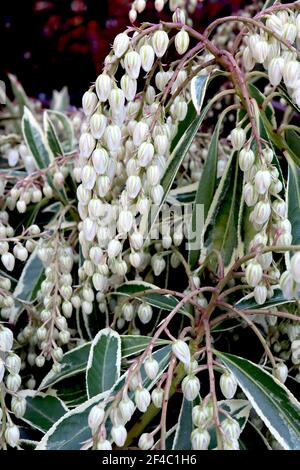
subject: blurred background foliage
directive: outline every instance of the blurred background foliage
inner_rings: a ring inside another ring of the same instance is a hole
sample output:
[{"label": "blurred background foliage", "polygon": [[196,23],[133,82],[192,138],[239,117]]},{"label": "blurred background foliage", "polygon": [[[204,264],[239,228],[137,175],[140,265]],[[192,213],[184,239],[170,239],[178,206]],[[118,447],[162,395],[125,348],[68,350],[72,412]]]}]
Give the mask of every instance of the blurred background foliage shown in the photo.
[{"label": "blurred background foliage", "polygon": [[[128,15],[130,0],[1,0],[0,5],[1,71],[0,76],[2,80],[8,72],[16,75],[29,95],[38,98],[47,105],[51,97],[53,89],[60,89],[67,85],[73,105],[79,105],[83,93],[102,68],[103,61],[116,34],[124,30],[129,23]],[[200,30],[217,17],[233,14],[241,7],[252,4],[249,0],[204,0],[199,2],[193,17],[194,27]],[[158,14],[155,10],[153,1],[148,1],[146,9],[138,18],[139,22],[157,20]],[[171,13],[166,8],[158,17],[167,20]]]}]

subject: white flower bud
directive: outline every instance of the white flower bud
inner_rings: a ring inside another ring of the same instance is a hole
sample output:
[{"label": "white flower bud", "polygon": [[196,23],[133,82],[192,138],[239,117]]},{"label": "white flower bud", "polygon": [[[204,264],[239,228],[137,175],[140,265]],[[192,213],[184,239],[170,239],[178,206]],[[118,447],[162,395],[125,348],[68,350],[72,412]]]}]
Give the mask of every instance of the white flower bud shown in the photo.
[{"label": "white flower bud", "polygon": [[208,421],[210,417],[209,415],[207,406],[204,406],[198,405],[192,408],[192,419],[194,426],[199,427],[203,427]]},{"label": "white flower bud", "polygon": [[192,447],[193,450],[207,450],[210,442],[210,435],[207,430],[202,430],[199,428],[193,431],[191,435],[191,439]]},{"label": "white flower bud", "polygon": [[90,120],[90,128],[92,136],[96,139],[100,139],[102,136],[104,132],[107,125],[107,117],[102,114],[97,113],[93,114]]},{"label": "white flower bud", "polygon": [[135,402],[138,409],[142,412],[146,412],[149,406],[151,401],[151,397],[149,391],[146,389],[140,386],[136,389],[135,394]]},{"label": "white flower bud", "polygon": [[10,353],[6,358],[6,362],[5,360],[6,367],[10,373],[17,374],[18,374],[21,368],[21,359],[16,354]]},{"label": "white flower bud", "polygon": [[235,419],[231,418],[226,418],[221,424],[221,428],[226,438],[231,441],[232,440],[238,440],[239,437],[241,433],[240,425],[239,424]]},{"label": "white flower bud", "polygon": [[160,184],[155,186],[151,189],[151,196],[154,204],[155,204],[159,205],[163,199],[164,191],[163,187]]},{"label": "white flower bud", "polygon": [[109,97],[109,102],[112,112],[120,113],[123,109],[125,104],[125,98],[123,90],[122,90],[118,88],[115,88],[111,90]]},{"label": "white flower bud", "polygon": [[179,55],[183,55],[187,50],[189,46],[190,41],[189,34],[183,29],[177,33],[175,37],[175,48]]},{"label": "white flower bud", "polygon": [[254,179],[257,192],[260,194],[265,194],[268,190],[270,186],[272,181],[270,172],[267,170],[259,170],[256,174]]},{"label": "white flower bud", "polygon": [[0,351],[4,352],[8,352],[12,349],[13,343],[13,334],[11,330],[5,327],[1,327],[0,325]]},{"label": "white flower bud", "polygon": [[284,219],[286,217],[287,213],[287,208],[286,203],[282,200],[277,200],[273,202],[272,207],[273,211],[280,217]]},{"label": "white flower bud", "polygon": [[286,380],[288,376],[288,369],[286,365],[282,362],[277,364],[276,365],[273,369],[273,374],[281,383],[285,383]]},{"label": "white flower bud", "polygon": [[106,196],[110,189],[111,184],[110,181],[109,177],[104,175],[102,175],[98,177],[97,182],[97,190],[99,197],[103,198],[104,197]]},{"label": "white flower bud", "polygon": [[129,12],[129,18],[131,23],[134,23],[137,17],[137,11],[135,9],[131,8],[131,10]]},{"label": "white flower bud", "polygon": [[281,275],[280,280],[280,288],[282,289],[284,297],[288,300],[292,299],[296,295],[297,291],[297,284],[296,284],[292,275],[289,271],[286,271]]},{"label": "white flower bud", "polygon": [[93,273],[92,280],[93,284],[96,290],[101,292],[105,291],[108,285],[108,278],[104,275],[100,273],[95,273],[94,275]]},{"label": "white flower bud", "polygon": [[145,72],[149,72],[152,68],[154,61],[155,57],[153,47],[152,49],[151,45],[145,44],[147,45],[143,45],[140,49],[139,52],[141,59],[141,63],[142,67]]},{"label": "white flower bud", "polygon": [[252,55],[257,62],[261,64],[267,59],[269,49],[268,42],[260,37],[257,33],[249,37],[249,47]]},{"label": "white flower bud", "polygon": [[[2,382],[5,372],[5,366],[4,362],[0,357],[0,383]],[[1,421],[1,411],[0,413],[0,423]]]},{"label": "white flower bud", "polygon": [[124,60],[124,65],[126,72],[129,76],[129,77],[133,79],[137,79],[139,76],[141,65],[141,58],[139,54],[135,51],[131,51],[126,53]]},{"label": "white flower bud", "polygon": [[94,137],[90,134],[85,132],[86,133],[81,134],[79,141],[79,145],[80,155],[84,158],[88,158],[91,154],[95,147],[95,141]]},{"label": "white flower bud", "polygon": [[138,162],[141,167],[147,167],[151,161],[154,155],[154,148],[152,144],[147,142],[143,142],[140,146],[138,152]]},{"label": "white flower bud", "polygon": [[296,38],[297,34],[297,28],[295,24],[291,22],[286,22],[288,23],[284,24],[282,34],[282,38],[288,41],[292,44],[293,44]]},{"label": "white flower bud", "polygon": [[112,447],[109,441],[107,440],[102,440],[98,442],[97,446],[97,450],[112,450]]},{"label": "white flower bud", "polygon": [[200,382],[198,378],[196,376],[192,375],[187,375],[183,380],[181,385],[183,393],[185,399],[189,401],[193,401],[198,395],[200,390]]},{"label": "white flower bud", "polygon": [[300,64],[298,61],[294,60],[289,60],[291,61],[286,62],[283,68],[283,76],[285,84],[288,88],[295,88],[300,77]]},{"label": "white flower bud", "polygon": [[1,259],[2,262],[7,271],[13,271],[15,264],[15,258],[12,253],[7,252],[7,253],[2,254]]},{"label": "white flower bud", "polygon": [[141,253],[135,252],[134,253],[130,253],[129,257],[129,261],[132,266],[137,269],[141,266],[142,262],[142,257]]},{"label": "white flower bud", "polygon": [[255,260],[251,260],[253,261],[250,261],[246,269],[245,276],[246,277],[246,281],[251,287],[255,287],[259,284],[261,280],[263,275],[263,271],[261,265]]},{"label": "white flower bud", "polygon": [[169,144],[169,140],[167,136],[165,135],[157,135],[154,140],[154,144],[157,152],[160,156],[161,155],[165,156],[168,150]]},{"label": "white flower bud", "polygon": [[131,199],[135,199],[138,195],[142,187],[142,185],[141,180],[139,176],[131,175],[127,180],[126,185],[127,193],[129,198]]},{"label": "white flower bud", "polygon": [[283,232],[285,233],[280,234],[277,239],[276,241],[276,245],[278,246],[282,246],[286,247],[290,245],[291,245],[292,241],[292,237],[291,233]]},{"label": "white flower bud", "polygon": [[190,365],[191,359],[190,350],[188,345],[182,340],[178,340],[172,344],[172,351],[179,361],[188,366]]},{"label": "white flower bud", "polygon": [[109,125],[106,129],[104,135],[107,146],[110,151],[116,151],[120,148],[121,144],[122,134],[121,136],[121,131],[119,127],[115,125]]},{"label": "white flower bud", "polygon": [[298,252],[294,254],[291,260],[290,270],[293,277],[296,283],[300,283],[300,252]]},{"label": "white flower bud", "polygon": [[166,266],[166,262],[165,262],[164,258],[157,254],[152,257],[151,263],[153,270],[155,276],[159,276],[162,273]]},{"label": "white flower bud", "polygon": [[153,403],[156,408],[161,408],[162,406],[163,401],[164,393],[163,389],[159,388],[155,388],[152,392],[151,396],[152,400]]},{"label": "white flower bud", "polygon": [[122,313],[126,321],[128,321],[128,322],[132,320],[134,316],[134,309],[133,304],[129,303],[125,303],[122,307]]},{"label": "white flower bud", "polygon": [[99,199],[91,199],[88,204],[88,209],[89,217],[93,220],[97,220],[101,215],[103,211],[103,205]]},{"label": "white flower bud", "polygon": [[16,207],[19,213],[25,213],[27,208],[26,202],[23,200],[19,200],[16,205]]},{"label": "white flower bud", "polygon": [[249,150],[245,149],[243,149],[240,151],[239,158],[239,165],[242,171],[248,171],[252,166],[254,164],[255,158],[254,152],[250,149]]},{"label": "white flower bud", "polygon": [[133,217],[132,213],[128,210],[122,210],[119,215],[118,222],[118,229],[120,233],[127,233],[131,230],[133,223]]},{"label": "white flower bud", "polygon": [[246,140],[246,134],[243,128],[236,128],[232,130],[230,136],[231,142],[234,149],[235,150],[240,150],[243,146]]},{"label": "white flower bud", "polygon": [[96,180],[96,173],[94,170],[93,166],[89,165],[85,165],[82,170],[81,181],[82,179],[82,184],[85,189],[92,190],[94,187]]},{"label": "white flower bud", "polygon": [[273,14],[269,16],[266,21],[266,26],[274,32],[280,35],[281,36],[282,34],[283,26],[282,22],[280,18],[274,14]]},{"label": "white flower bud", "polygon": [[127,432],[125,427],[121,424],[117,425],[114,425],[111,430],[111,435],[112,439],[116,444],[119,447],[123,447],[125,443],[127,436]]},{"label": "white flower bud", "polygon": [[82,104],[83,110],[86,116],[91,116],[95,109],[97,105],[98,101],[97,95],[93,92],[92,91],[88,91],[84,93],[82,100]]},{"label": "white flower bud", "polygon": [[135,97],[137,89],[137,81],[134,79],[125,74],[125,75],[122,76],[120,83],[122,89],[127,100],[128,101],[133,101]]},{"label": "white flower bud", "polygon": [[253,219],[256,223],[260,225],[265,223],[269,220],[271,213],[271,207],[269,203],[260,201],[256,204],[254,209],[253,212]]},{"label": "white flower bud", "polygon": [[237,388],[237,383],[234,377],[231,373],[225,372],[227,373],[222,374],[220,378],[220,388],[222,392],[222,393],[226,399],[232,399],[234,396],[236,392]]},{"label": "white flower bud", "polygon": [[147,375],[151,380],[154,380],[156,378],[159,371],[159,365],[157,361],[151,356],[152,357],[147,358],[144,363],[144,367]]},{"label": "white flower bud", "polygon": [[14,396],[13,395],[11,402],[11,409],[14,414],[16,417],[17,418],[21,418],[24,416],[26,409],[26,399],[22,397]]},{"label": "white flower bud", "polygon": [[246,71],[248,71],[252,70],[255,65],[255,61],[249,48],[250,47],[245,47],[244,51],[243,52],[243,61]]},{"label": "white flower bud", "polygon": [[157,31],[153,34],[152,41],[152,45],[154,50],[157,57],[160,58],[164,55],[167,49],[169,44],[169,40],[168,35],[165,31],[159,30],[161,31]]},{"label": "white flower bud", "polygon": [[127,34],[123,33],[119,33],[115,38],[113,44],[113,48],[115,56],[118,58],[122,57],[123,54],[127,51],[129,44],[130,40]]},{"label": "white flower bud", "polygon": [[9,446],[13,447],[13,448],[17,446],[20,438],[20,435],[19,430],[17,426],[11,423],[8,423],[5,432],[5,439]]},{"label": "white flower bud", "polygon": [[88,420],[88,424],[93,434],[96,432],[100,425],[103,421],[105,415],[105,411],[104,408],[100,405],[95,405],[97,406],[93,406],[89,413]]},{"label": "white flower bud", "polygon": [[102,74],[100,75],[99,75],[96,81],[96,91],[100,102],[105,102],[108,98],[110,94],[112,83],[111,78],[106,74]]},{"label": "white flower bud", "polygon": [[122,249],[122,245],[119,240],[115,239],[114,239],[109,242],[108,247],[107,253],[109,258],[113,258],[117,257],[120,253]]},{"label": "white flower bud", "polygon": [[13,250],[13,253],[16,258],[23,262],[27,260],[28,256],[28,252],[26,248],[21,245],[16,245]]},{"label": "white flower bud", "polygon": [[21,378],[19,374],[8,374],[6,378],[6,385],[7,389],[11,392],[15,392],[20,388],[21,382]]},{"label": "white flower bud", "polygon": [[138,316],[140,320],[143,324],[145,324],[149,323],[152,317],[153,312],[151,306],[145,303],[143,303],[139,305],[138,312]]},{"label": "white flower bud", "polygon": [[282,79],[284,66],[284,59],[280,57],[276,57],[271,60],[269,65],[268,68],[268,74],[270,82],[275,87],[279,85]]},{"label": "white flower bud", "polygon": [[86,218],[83,222],[83,232],[86,240],[89,241],[93,241],[94,237],[95,238],[97,226],[95,221],[89,218]]},{"label": "white flower bud", "polygon": [[140,121],[142,122],[139,122],[135,125],[133,133],[133,142],[135,146],[140,146],[147,138],[149,134],[149,127],[147,123]]},{"label": "white flower bud", "polygon": [[143,433],[140,437],[138,443],[139,448],[143,450],[148,450],[152,448],[154,444],[154,439],[152,435],[148,433]]},{"label": "white flower bud", "polygon": [[19,153],[17,149],[10,149],[7,155],[8,161],[9,166],[11,167],[15,167],[17,164],[19,160]]}]

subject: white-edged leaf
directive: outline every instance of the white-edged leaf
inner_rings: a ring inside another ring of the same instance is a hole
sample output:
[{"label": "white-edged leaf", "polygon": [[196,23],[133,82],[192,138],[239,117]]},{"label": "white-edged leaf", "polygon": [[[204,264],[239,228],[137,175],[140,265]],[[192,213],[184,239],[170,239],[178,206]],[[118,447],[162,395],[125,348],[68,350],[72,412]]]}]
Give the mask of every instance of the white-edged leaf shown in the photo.
[{"label": "white-edged leaf", "polygon": [[51,150],[48,145],[42,130],[39,124],[36,119],[28,108],[24,106],[24,113],[22,121],[22,127],[23,133],[26,143],[32,154],[34,158],[38,168],[42,169],[48,167],[54,158]]},{"label": "white-edged leaf", "polygon": [[[44,267],[38,255],[38,246],[32,253],[28,259],[25,265],[21,275],[16,286],[13,294],[14,298],[29,302],[35,299],[44,274]],[[15,304],[11,311],[10,317],[10,321],[14,323],[23,309],[24,307],[22,303],[16,300]]]},{"label": "white-edged leaf", "polygon": [[300,404],[287,388],[262,368],[246,359],[236,356],[215,351],[215,353],[232,373],[251,404],[264,423],[283,448],[287,450],[300,450]]},{"label": "white-edged leaf", "polygon": [[[75,140],[74,129],[71,120],[63,113],[58,111],[52,110],[47,110],[48,116],[55,128],[59,138],[65,152],[71,152],[75,150]],[[58,129],[56,123],[58,123],[60,128],[63,129],[58,134]]]},{"label": "white-edged leaf", "polygon": [[202,75],[196,76],[192,78],[191,82],[190,87],[191,96],[193,104],[198,115],[200,115],[201,110],[203,103],[204,98],[209,80],[210,76],[206,75]]},{"label": "white-edged leaf", "polygon": [[[288,218],[291,223],[292,231],[292,245],[300,245],[300,168],[297,167],[294,162],[290,160],[288,170],[288,183],[287,198],[288,214]],[[298,151],[299,153],[300,147],[300,141]]]},{"label": "white-edged leaf", "polygon": [[121,362],[121,339],[119,334],[110,328],[106,328],[99,331],[93,340],[91,346],[87,366],[86,375],[87,391],[88,399],[112,388],[120,376]]},{"label": "white-edged leaf", "polygon": [[64,151],[58,137],[54,126],[49,117],[49,113],[45,110],[43,118],[44,122],[44,129],[46,138],[48,145],[52,152],[54,156],[55,157],[64,155]]},{"label": "white-edged leaf", "polygon": [[[37,446],[37,450],[79,450],[86,441],[91,438],[91,432],[88,426],[88,415],[91,408],[96,404],[103,401],[113,393],[116,393],[124,384],[127,373],[125,373],[118,381],[115,385],[112,390],[104,392],[90,399],[67,413],[54,424],[44,436]],[[153,385],[159,381],[162,374],[168,365],[171,351],[171,346],[166,346],[153,353],[153,357],[159,362],[159,372],[156,378],[152,381],[147,377],[142,367],[141,374],[144,387],[150,389]],[[109,434],[110,426],[110,421],[107,424],[107,431]]]},{"label": "white-edged leaf", "polygon": [[193,406],[193,402],[187,400],[183,397],[182,403],[176,428],[176,431],[173,443],[172,450],[191,450],[191,434],[193,430],[192,413]]},{"label": "white-edged leaf", "polygon": [[26,410],[22,420],[44,433],[48,431],[59,419],[69,411],[63,402],[58,398],[52,395],[36,392],[32,390],[22,390],[19,395],[26,399]]},{"label": "white-edged leaf", "polygon": [[[272,287],[274,287],[274,292],[272,297],[266,300],[264,304],[257,304],[254,297],[253,293],[248,294],[238,301],[234,306],[238,309],[242,310],[249,309],[265,309],[280,305],[296,302],[297,299],[286,300],[281,289],[276,285]],[[300,299],[300,291],[298,294],[298,299]]]}]

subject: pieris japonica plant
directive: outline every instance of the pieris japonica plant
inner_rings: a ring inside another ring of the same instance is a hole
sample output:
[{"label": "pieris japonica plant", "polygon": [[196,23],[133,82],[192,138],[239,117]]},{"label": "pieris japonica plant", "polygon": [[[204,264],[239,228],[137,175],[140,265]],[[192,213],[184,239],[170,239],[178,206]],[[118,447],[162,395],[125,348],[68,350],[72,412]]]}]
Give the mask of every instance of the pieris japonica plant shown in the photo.
[{"label": "pieris japonica plant", "polygon": [[[0,424],[0,448],[14,448],[106,450],[122,448],[192,450],[249,448],[257,441],[269,448],[300,449],[300,405],[296,397],[300,374],[300,150],[300,2],[268,4],[257,13],[216,19],[201,34],[188,18],[197,2],[170,2],[171,21],[135,26],[136,16],[144,10],[146,1],[135,0],[130,11],[131,26],[116,36],[99,76],[83,96],[82,110],[68,107],[65,91],[55,93],[51,109],[43,110],[38,101],[30,100],[14,77],[9,76],[15,100],[7,100],[1,113],[0,222]],[[155,8],[161,12],[165,2],[155,1]]]}]

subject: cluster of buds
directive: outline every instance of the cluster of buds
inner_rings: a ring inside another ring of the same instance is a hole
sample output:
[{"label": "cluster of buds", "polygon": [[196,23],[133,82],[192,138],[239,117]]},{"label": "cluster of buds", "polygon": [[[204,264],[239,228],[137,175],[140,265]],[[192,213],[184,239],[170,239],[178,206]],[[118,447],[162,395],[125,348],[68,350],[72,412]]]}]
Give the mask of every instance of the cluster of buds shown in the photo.
[{"label": "cluster of buds", "polygon": [[[2,397],[1,403],[4,404],[6,395],[11,396],[11,410],[16,418],[20,418],[25,414],[26,408],[26,400],[18,392],[21,385],[21,379],[20,372],[22,364],[20,357],[13,352],[13,334],[10,329],[0,324],[0,393]],[[10,415],[6,406],[2,406],[0,409],[0,423],[4,432],[4,438],[6,443],[11,447],[16,447],[19,441],[20,435],[18,427],[12,422]]]},{"label": "cluster of buds", "polygon": [[[198,0],[155,0],[154,5],[155,9],[159,14],[167,5],[170,11],[173,12],[173,21],[177,23],[182,21],[182,19],[187,19],[188,24],[192,24],[192,20],[187,15],[192,15],[195,11],[197,6]],[[131,8],[129,12],[129,18],[132,23],[136,21],[138,14],[141,14],[146,8],[148,0],[134,0],[131,5]]]},{"label": "cluster of buds", "polygon": [[63,355],[62,347],[69,343],[71,335],[67,321],[72,315],[74,308],[78,308],[78,303],[79,297],[75,295],[72,286],[73,282],[71,273],[74,260],[74,254],[72,248],[62,240],[55,237],[49,241],[42,241],[38,249],[38,255],[42,262],[45,268],[45,278],[42,282],[37,297],[37,306],[31,312],[31,316],[29,324],[18,334],[18,341],[22,344],[29,343],[29,352],[27,356],[28,363],[32,366],[43,367],[46,359],[52,359],[54,363],[53,366],[57,372],[59,369],[59,363]]},{"label": "cluster of buds", "polygon": [[292,45],[296,44],[298,49],[300,45],[300,15],[294,12],[285,10],[268,15],[266,22],[266,26],[269,31],[265,30],[258,33],[250,34],[245,38],[246,46],[243,53],[243,61],[246,69],[250,70],[254,67],[256,63],[261,64],[267,70],[270,83],[273,87],[277,87],[283,81],[287,88],[289,94],[293,101],[299,106],[300,104],[300,64],[295,53],[289,49],[280,39],[287,42]]},{"label": "cluster of buds", "polygon": [[22,143],[17,145],[8,143],[2,146],[0,151],[3,156],[3,158],[7,159],[8,166],[11,167],[23,166],[27,172],[29,174],[33,173],[36,169],[36,164],[33,156],[27,146],[23,141]]},{"label": "cluster of buds", "polygon": [[[168,161],[170,142],[176,133],[178,123],[186,118],[187,110],[187,100],[184,92],[175,97],[168,111],[160,105],[159,100],[170,80],[172,80],[171,95],[175,93],[178,88],[187,78],[187,71],[183,68],[173,78],[172,68],[165,71],[161,61],[169,46],[168,33],[160,29],[146,36],[136,33],[132,37],[125,33],[121,33],[115,37],[112,52],[106,57],[104,69],[97,79],[94,87],[85,93],[83,99],[83,109],[87,119],[87,123],[79,141],[80,155],[74,170],[74,176],[79,185],[77,189],[78,209],[82,221],[79,225],[79,235],[84,261],[80,269],[79,276],[83,284],[93,286],[100,301],[104,304],[104,295],[110,287],[119,285],[130,270],[140,273],[148,266],[152,267],[154,276],[159,276],[165,268],[166,263],[160,252],[165,248],[158,243],[153,248],[160,253],[150,253],[149,243],[145,242],[142,229],[142,222],[148,215],[151,205],[159,205],[163,197],[164,190],[160,183]],[[185,52],[189,44],[189,36],[185,30],[180,30],[175,37],[175,46],[180,55]],[[159,68],[152,78],[152,82],[147,80],[144,96],[138,93],[138,79],[142,73],[155,69],[159,63]],[[147,323],[151,313],[141,306],[137,312],[143,323]],[[129,241],[130,250],[124,254],[124,244]],[[171,242],[168,235],[165,245],[169,250]],[[117,82],[115,75],[117,71],[123,74]]]},{"label": "cluster of buds", "polygon": [[[277,167],[272,163],[274,158],[273,150],[269,147],[264,148],[261,155],[256,154],[251,145],[252,139],[246,144],[246,131],[240,127],[236,127],[231,133],[231,141],[234,149],[239,152],[239,165],[244,175],[243,197],[247,206],[253,208],[250,214],[249,219],[256,233],[249,245],[249,250],[259,252],[268,245],[288,246],[292,243],[291,225],[287,217],[287,206],[281,195],[283,187]],[[273,280],[273,285],[278,282],[279,273],[273,261],[272,251],[259,254],[246,265],[246,280],[248,285],[254,288],[254,296],[257,304],[264,304],[267,298],[273,297],[272,285],[264,274]]]}]

